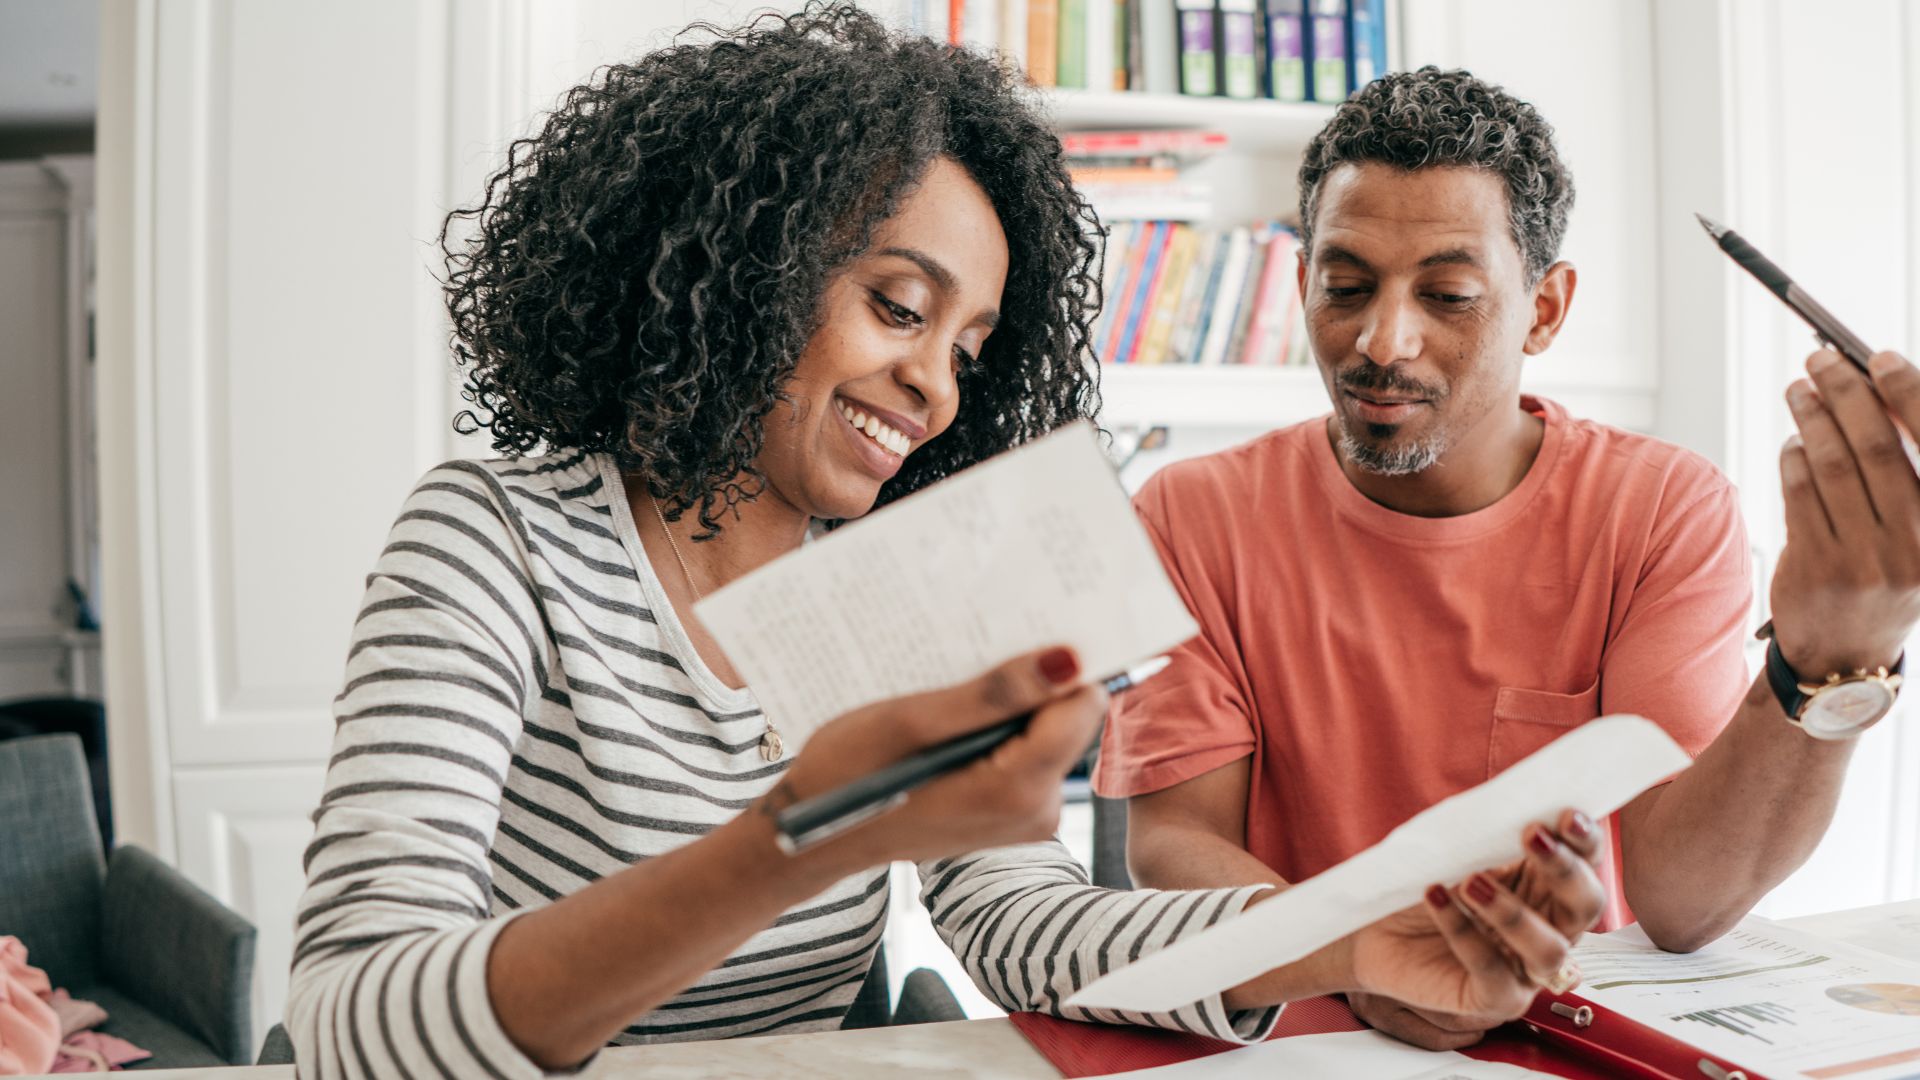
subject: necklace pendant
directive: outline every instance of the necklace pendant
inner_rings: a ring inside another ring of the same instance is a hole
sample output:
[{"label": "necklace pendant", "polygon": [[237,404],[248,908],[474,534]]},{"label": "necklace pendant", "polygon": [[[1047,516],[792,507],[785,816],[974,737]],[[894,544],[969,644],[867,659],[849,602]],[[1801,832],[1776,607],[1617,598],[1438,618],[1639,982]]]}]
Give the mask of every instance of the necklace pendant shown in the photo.
[{"label": "necklace pendant", "polygon": [[770,763],[780,759],[784,752],[784,744],[778,732],[769,725],[760,742],[759,752],[763,760]]}]

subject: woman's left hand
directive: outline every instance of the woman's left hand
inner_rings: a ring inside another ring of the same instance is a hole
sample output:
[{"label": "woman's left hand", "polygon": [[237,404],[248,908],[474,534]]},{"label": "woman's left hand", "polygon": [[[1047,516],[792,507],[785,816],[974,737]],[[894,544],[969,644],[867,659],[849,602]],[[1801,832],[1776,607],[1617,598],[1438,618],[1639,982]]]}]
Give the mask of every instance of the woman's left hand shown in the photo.
[{"label": "woman's left hand", "polygon": [[1403,910],[1356,933],[1351,940],[1354,979],[1365,990],[1347,995],[1357,1015],[1373,1027],[1428,1049],[1454,1049],[1477,1042],[1484,1031],[1522,1015],[1540,989],[1563,977],[1573,944],[1601,915],[1605,896],[1593,865],[1598,851],[1598,832],[1584,816],[1568,810],[1553,831],[1531,824],[1522,838],[1528,849],[1525,859],[1509,868],[1477,874],[1453,891],[1434,886],[1424,904]]}]

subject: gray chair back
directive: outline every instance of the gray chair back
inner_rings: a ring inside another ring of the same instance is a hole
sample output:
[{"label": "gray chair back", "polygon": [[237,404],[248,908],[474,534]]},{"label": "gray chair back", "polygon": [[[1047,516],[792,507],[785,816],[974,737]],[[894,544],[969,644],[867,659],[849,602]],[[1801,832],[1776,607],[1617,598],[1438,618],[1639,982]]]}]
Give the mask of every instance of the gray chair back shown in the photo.
[{"label": "gray chair back", "polygon": [[69,733],[0,741],[0,933],[18,937],[27,946],[29,963],[47,972],[54,986],[88,986],[97,980],[102,885],[105,867],[80,738]]},{"label": "gray chair back", "polygon": [[1102,888],[1129,890],[1133,888],[1127,864],[1126,848],[1128,803],[1126,799],[1111,799],[1094,795],[1092,801],[1093,844],[1089,870],[1092,884]]}]

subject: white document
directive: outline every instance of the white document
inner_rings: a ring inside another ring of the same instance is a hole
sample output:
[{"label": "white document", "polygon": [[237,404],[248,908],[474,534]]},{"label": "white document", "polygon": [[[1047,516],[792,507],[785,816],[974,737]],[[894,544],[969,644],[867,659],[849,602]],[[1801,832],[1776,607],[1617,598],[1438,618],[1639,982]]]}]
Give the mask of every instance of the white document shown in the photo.
[{"label": "white document", "polygon": [[1920,965],[1920,899],[1900,902],[1844,911],[1777,920],[1778,925],[1826,939],[1837,940]]},{"label": "white document", "polygon": [[1056,644],[1075,647],[1088,679],[1105,679],[1182,642],[1198,631],[1168,578],[1088,424],[1080,422],[981,464],[770,563],[707,598],[695,609],[789,744],[795,747],[823,722],[866,704],[966,681],[1020,653]]},{"label": "white document", "polygon": [[1697,952],[1681,955],[1662,952],[1635,926],[1582,941],[1575,953],[1586,978],[1579,995],[1681,1041],[1778,1080],[1801,1077],[1819,1080],[1892,1080],[1920,1075],[1920,967],[1750,916],[1728,934]]},{"label": "white document", "polygon": [[1112,1075],[1130,1080],[1217,1080],[1338,1077],[1342,1080],[1522,1080],[1549,1075],[1507,1064],[1479,1062],[1453,1051],[1432,1052],[1416,1048],[1373,1030],[1305,1035],[1276,1039],[1184,1062]]},{"label": "white document", "polygon": [[1172,1011],[1304,956],[1387,915],[1419,902],[1428,885],[1455,882],[1474,872],[1510,862],[1522,855],[1521,832],[1529,822],[1553,823],[1562,809],[1578,808],[1599,821],[1646,789],[1686,768],[1691,760],[1656,724],[1639,717],[1615,715],[1584,724],[1484,784],[1444,800],[1400,825],[1377,845],[1196,936],[1149,955],[1088,985],[1066,1002],[1072,1006],[1151,1012]]}]

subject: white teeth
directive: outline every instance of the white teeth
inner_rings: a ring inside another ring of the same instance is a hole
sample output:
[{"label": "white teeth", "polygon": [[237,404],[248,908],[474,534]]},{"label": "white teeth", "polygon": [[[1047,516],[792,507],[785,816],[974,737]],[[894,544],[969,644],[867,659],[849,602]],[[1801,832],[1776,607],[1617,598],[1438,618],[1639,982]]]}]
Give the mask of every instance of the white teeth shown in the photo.
[{"label": "white teeth", "polygon": [[867,415],[863,411],[841,402],[836,402],[839,412],[852,426],[891,452],[905,457],[911,448],[911,439],[878,419]]}]

